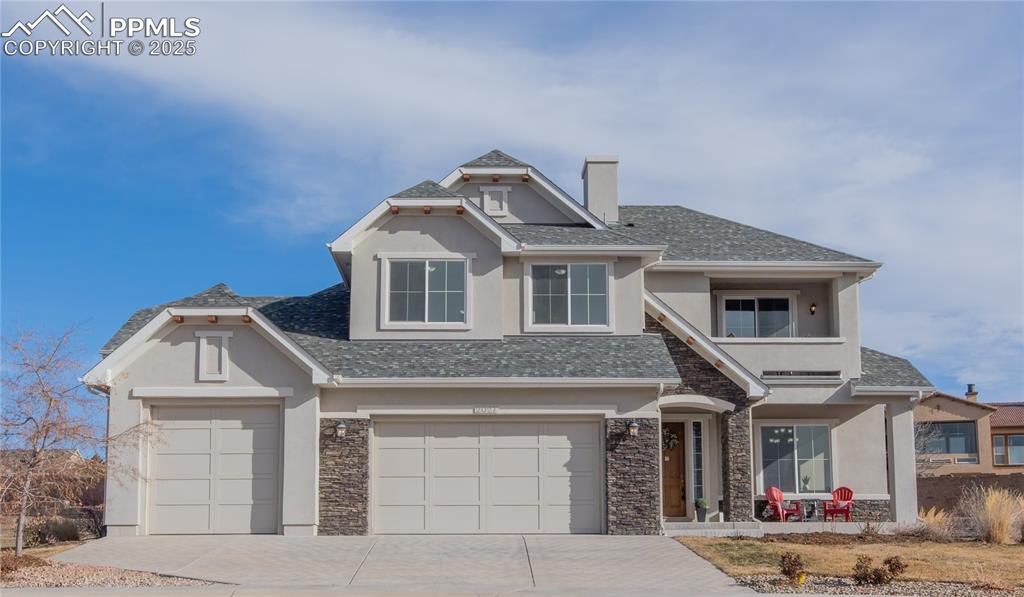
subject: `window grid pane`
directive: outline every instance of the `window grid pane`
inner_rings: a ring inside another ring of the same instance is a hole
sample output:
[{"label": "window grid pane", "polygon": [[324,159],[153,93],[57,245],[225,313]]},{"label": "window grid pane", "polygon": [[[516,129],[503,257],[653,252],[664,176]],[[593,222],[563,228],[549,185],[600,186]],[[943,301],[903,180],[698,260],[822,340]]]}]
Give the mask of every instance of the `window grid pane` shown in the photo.
[{"label": "window grid pane", "polygon": [[795,440],[792,426],[763,426],[761,430],[761,445],[763,477],[765,491],[770,487],[779,487],[783,492],[796,492],[795,475]]},{"label": "window grid pane", "polygon": [[926,428],[927,440],[925,448],[926,453],[937,454],[977,454],[976,424],[972,421],[965,422],[934,422],[921,424]]},{"label": "window grid pane", "polygon": [[464,260],[396,260],[390,262],[389,320],[393,322],[430,322],[465,323],[465,282],[466,264]]},{"label": "window grid pane", "polygon": [[1014,464],[1019,465],[1024,464],[1024,435],[1007,435],[1008,451],[1008,460],[1009,464]]},{"label": "window grid pane", "polygon": [[756,302],[752,299],[727,299],[725,302],[725,324],[724,329],[726,337],[755,337],[756,333],[756,329],[755,325],[756,317],[755,311],[756,307]]},{"label": "window grid pane", "polygon": [[1006,436],[994,435],[993,438],[993,460],[995,465],[1003,465],[1007,464],[1006,441]]},{"label": "window grid pane", "polygon": [[607,325],[608,318],[607,307],[607,267],[603,264],[571,264],[570,269],[571,321],[572,325]]},{"label": "window grid pane", "polygon": [[704,498],[704,479],[702,441],[702,423],[695,420],[692,424],[692,443],[694,482],[694,489],[693,494],[695,500]]}]

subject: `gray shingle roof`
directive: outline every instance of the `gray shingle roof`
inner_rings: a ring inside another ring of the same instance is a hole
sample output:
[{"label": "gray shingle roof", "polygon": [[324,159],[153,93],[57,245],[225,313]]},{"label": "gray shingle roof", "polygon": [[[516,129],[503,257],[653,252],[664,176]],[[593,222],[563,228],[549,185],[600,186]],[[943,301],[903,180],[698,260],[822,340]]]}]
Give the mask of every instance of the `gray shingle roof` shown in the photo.
[{"label": "gray shingle roof", "polygon": [[646,246],[645,242],[611,230],[599,230],[586,225],[556,225],[534,224],[502,224],[502,226],[518,240],[527,245],[600,246]]},{"label": "gray shingle roof", "polygon": [[425,180],[392,196],[391,194],[391,198],[458,198],[464,196],[453,192],[431,180]]},{"label": "gray shingle roof", "polygon": [[909,360],[884,353],[865,347],[861,347],[862,375],[860,379],[854,380],[855,386],[895,386],[932,387],[932,384]]},{"label": "gray shingle roof", "polygon": [[341,284],[304,297],[241,297],[220,285],[193,297],[136,312],[104,347],[108,353],[141,328],[164,307],[179,305],[204,305],[202,297],[213,291],[224,300],[256,308],[331,372],[348,378],[491,377],[532,378],[629,378],[678,379],[678,372],[661,336],[649,334],[634,336],[508,336],[500,340],[454,341],[349,341],[349,291]]},{"label": "gray shingle roof", "polygon": [[461,167],[529,167],[529,164],[515,158],[497,149],[491,151],[468,162],[464,163]]},{"label": "gray shingle roof", "polygon": [[672,261],[814,261],[818,262],[841,261],[868,261],[862,258],[775,233],[678,206],[650,206],[620,205],[620,223],[615,229],[619,232],[652,244],[668,244],[664,259]]}]

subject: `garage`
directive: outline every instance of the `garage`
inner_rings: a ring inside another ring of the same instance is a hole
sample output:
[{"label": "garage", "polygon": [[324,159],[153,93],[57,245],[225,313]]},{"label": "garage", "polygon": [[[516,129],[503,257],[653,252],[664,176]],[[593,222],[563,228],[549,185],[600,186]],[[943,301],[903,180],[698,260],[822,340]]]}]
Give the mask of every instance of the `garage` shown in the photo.
[{"label": "garage", "polygon": [[548,421],[441,420],[435,421],[375,420],[373,426],[373,530],[377,533],[602,533],[603,512],[601,423],[594,421]]},{"label": "garage", "polygon": [[149,534],[229,534],[278,533],[278,524],[280,407],[276,405],[254,406],[153,406],[150,417],[159,427],[152,445],[149,502]]}]

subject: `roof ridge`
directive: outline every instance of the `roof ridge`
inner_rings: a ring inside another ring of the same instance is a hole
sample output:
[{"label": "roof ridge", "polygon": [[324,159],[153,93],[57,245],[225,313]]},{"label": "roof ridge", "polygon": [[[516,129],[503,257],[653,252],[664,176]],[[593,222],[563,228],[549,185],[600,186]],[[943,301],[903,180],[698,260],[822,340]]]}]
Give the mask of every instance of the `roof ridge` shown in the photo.
[{"label": "roof ridge", "polygon": [[389,198],[463,198],[466,196],[451,191],[430,178],[423,181],[390,196]]},{"label": "roof ridge", "polygon": [[531,167],[528,163],[513,157],[506,153],[498,149],[492,149],[492,150],[478,157],[464,163],[459,167]]}]

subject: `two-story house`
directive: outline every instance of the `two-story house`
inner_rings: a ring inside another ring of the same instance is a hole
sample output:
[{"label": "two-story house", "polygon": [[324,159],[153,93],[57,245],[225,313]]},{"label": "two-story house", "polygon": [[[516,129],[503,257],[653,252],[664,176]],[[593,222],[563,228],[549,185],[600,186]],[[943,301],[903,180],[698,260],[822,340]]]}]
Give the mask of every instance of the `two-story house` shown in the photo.
[{"label": "two-story house", "polygon": [[855,519],[911,521],[917,516],[912,399],[933,388],[908,361],[860,346],[859,288],[882,264],[677,206],[618,205],[618,160],[612,156],[587,156],[582,171],[584,196],[581,204],[535,167],[496,150],[455,168],[439,182],[425,181],[387,198],[327,246],[342,282],[306,297],[239,296],[224,285],[134,313],[103,349],[103,360],[84,376],[89,386],[109,394],[111,434],[146,421],[156,423],[156,436],[110,452],[110,465],[138,469],[138,478],[111,478],[107,487],[107,531],[112,535],[188,533],[376,534],[385,533],[574,533],[659,534],[666,522],[694,520],[699,499],[711,521],[753,521],[761,512],[765,488],[776,485],[790,498],[812,501],[843,485],[856,491]]}]

